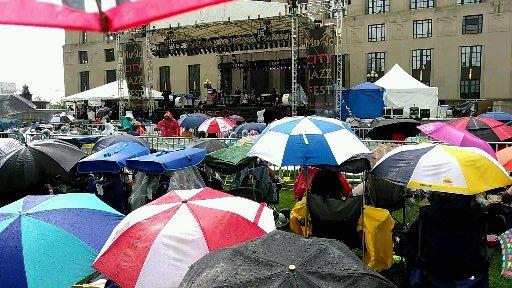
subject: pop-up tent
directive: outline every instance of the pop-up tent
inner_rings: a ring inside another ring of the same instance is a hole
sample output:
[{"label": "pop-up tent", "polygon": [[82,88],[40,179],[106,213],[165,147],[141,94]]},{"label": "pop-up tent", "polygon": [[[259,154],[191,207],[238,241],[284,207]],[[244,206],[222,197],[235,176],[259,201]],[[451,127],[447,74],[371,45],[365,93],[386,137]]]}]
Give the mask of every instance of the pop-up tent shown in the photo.
[{"label": "pop-up tent", "polygon": [[[385,89],[370,82],[365,82],[343,91],[343,100],[340,111],[342,121],[349,117],[355,117],[363,119],[374,119],[383,116],[384,104],[383,96]],[[350,109],[350,114],[348,110],[348,109]]]},{"label": "pop-up tent", "polygon": [[[116,81],[88,90],[72,95],[63,98],[62,101],[67,102],[85,101],[92,100],[112,100],[119,99],[118,90],[118,81]],[[161,92],[152,89],[152,94],[155,99],[163,99]],[[126,83],[123,79],[123,86],[125,100],[128,96],[128,88]],[[147,94],[148,88],[145,88],[144,98],[147,98]]]},{"label": "pop-up tent", "polygon": [[438,97],[438,87],[430,87],[417,80],[406,72],[397,63],[381,78],[375,82],[375,84],[385,89],[384,98],[385,105],[389,107],[404,107],[404,115],[409,115],[409,107],[418,107],[421,109],[430,109],[430,113],[431,117],[437,117]]}]

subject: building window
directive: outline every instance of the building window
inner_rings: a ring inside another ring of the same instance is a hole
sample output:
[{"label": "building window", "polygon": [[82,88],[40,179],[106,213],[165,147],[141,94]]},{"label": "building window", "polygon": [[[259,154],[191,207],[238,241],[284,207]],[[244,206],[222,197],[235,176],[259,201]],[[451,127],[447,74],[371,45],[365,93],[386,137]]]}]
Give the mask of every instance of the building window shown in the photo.
[{"label": "building window", "polygon": [[79,86],[80,92],[86,91],[86,90],[90,89],[89,80],[89,71],[83,71],[79,73]]},{"label": "building window", "polygon": [[413,21],[413,38],[427,38],[432,37],[432,19],[426,19],[424,20],[417,20]]},{"label": "building window", "polygon": [[79,64],[87,64],[88,62],[88,56],[87,51],[80,51],[78,52]]},{"label": "building window", "polygon": [[163,67],[159,67],[159,87],[161,92],[164,92],[162,91],[167,90],[171,91],[170,72],[170,66],[161,66]]},{"label": "building window", "polygon": [[115,61],[115,56],[114,49],[106,49],[104,50],[105,56],[105,62],[111,62]]},{"label": "building window", "polygon": [[116,81],[117,77],[116,70],[114,69],[112,70],[106,70],[106,79],[105,84],[111,83]]},{"label": "building window", "polygon": [[457,0],[457,4],[459,5],[470,4],[481,3],[484,1],[480,0]]},{"label": "building window", "polygon": [[481,65],[482,47],[481,45],[477,45],[473,46],[465,46],[461,47],[461,69],[460,92],[460,98],[465,99],[476,99],[480,98]]},{"label": "building window", "polygon": [[79,43],[82,44],[87,43],[88,39],[88,36],[86,31],[84,31],[80,32],[80,34]]},{"label": "building window", "polygon": [[368,25],[368,42],[374,42],[385,41],[385,24],[376,24],[372,25]]},{"label": "building window", "polygon": [[188,65],[188,86],[189,90],[188,92],[195,95],[200,96],[201,87],[200,78],[200,64],[194,64],[192,65]]},{"label": "building window", "polygon": [[410,9],[413,10],[429,8],[434,8],[435,6],[435,0],[411,0],[410,3]]},{"label": "building window", "polygon": [[384,75],[385,61],[385,52],[372,52],[367,54],[367,81],[370,82],[374,82]]},{"label": "building window", "polygon": [[482,33],[483,17],[482,13],[478,15],[471,15],[465,16],[463,17],[462,26],[462,33],[463,35],[468,34],[477,34]]},{"label": "building window", "polygon": [[432,49],[418,49],[412,51],[412,76],[421,82],[429,86],[430,86],[431,65]]},{"label": "building window", "polygon": [[384,13],[389,11],[389,0],[368,0],[368,14],[373,14]]}]

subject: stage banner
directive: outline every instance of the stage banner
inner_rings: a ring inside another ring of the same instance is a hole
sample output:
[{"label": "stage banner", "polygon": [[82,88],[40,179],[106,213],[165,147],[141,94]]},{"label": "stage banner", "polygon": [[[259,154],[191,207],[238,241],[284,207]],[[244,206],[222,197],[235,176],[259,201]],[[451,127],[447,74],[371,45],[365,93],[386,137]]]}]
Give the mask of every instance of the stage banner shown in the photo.
[{"label": "stage banner", "polygon": [[125,44],[124,54],[125,68],[125,75],[128,87],[128,91],[130,98],[141,100],[144,94],[144,82],[143,59],[142,44],[134,42],[129,42]]},{"label": "stage banner", "polygon": [[334,108],[335,104],[334,92],[332,88],[333,81],[332,64],[333,59],[331,52],[334,42],[332,35],[327,31],[326,27],[317,27],[310,29],[305,41],[308,53],[307,62],[308,108],[311,109],[330,109]]}]

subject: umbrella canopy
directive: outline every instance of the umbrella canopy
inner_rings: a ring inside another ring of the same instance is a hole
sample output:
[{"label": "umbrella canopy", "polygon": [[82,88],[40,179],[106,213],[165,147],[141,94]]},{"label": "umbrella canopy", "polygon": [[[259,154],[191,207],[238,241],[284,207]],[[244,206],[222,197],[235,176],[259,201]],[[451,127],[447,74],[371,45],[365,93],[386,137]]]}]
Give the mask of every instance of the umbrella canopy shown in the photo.
[{"label": "umbrella canopy", "polygon": [[22,146],[22,143],[19,141],[15,139],[11,138],[0,138],[0,157],[9,153],[9,152],[14,150]]},{"label": "umbrella canopy", "polygon": [[170,3],[166,1],[155,0],[121,1],[106,0],[100,1],[89,0],[75,1],[46,1],[28,0],[24,1],[14,0],[0,1],[0,24],[10,24],[36,26],[61,28],[74,30],[97,31],[107,32],[123,30],[143,25],[153,21],[176,15],[218,3],[226,2],[228,0],[175,0]]},{"label": "umbrella canopy", "polygon": [[365,137],[376,140],[405,140],[405,138],[415,136],[418,134],[416,127],[422,124],[418,121],[413,119],[384,119],[372,123],[371,130],[366,133]]},{"label": "umbrella canopy", "polygon": [[124,288],[141,287],[177,287],[191,265],[207,253],[215,250],[251,240],[275,229],[272,211],[264,205],[208,188],[190,190],[178,190],[168,193],[156,200],[132,212],[116,227],[92,266]]},{"label": "umbrella canopy", "polygon": [[92,149],[93,154],[94,153],[104,149],[114,144],[122,142],[131,142],[136,143],[145,147],[149,149],[150,147],[149,143],[143,138],[134,136],[129,134],[123,134],[119,135],[112,135],[101,138],[100,140],[96,142]]},{"label": "umbrella canopy", "polygon": [[147,155],[126,160],[126,166],[131,169],[153,174],[160,174],[176,170],[183,169],[199,164],[203,161],[207,153],[205,149],[196,148],[192,148],[182,148],[173,150],[163,151]]},{"label": "umbrella canopy", "polygon": [[219,150],[215,152],[208,154],[205,159],[205,164],[212,169],[223,174],[229,175],[240,171],[256,161],[258,157],[248,157],[247,155],[250,150],[252,145],[245,144],[247,145],[235,145],[231,147]]},{"label": "umbrella canopy", "polygon": [[75,121],[75,118],[71,115],[69,115],[64,112],[61,112],[63,113],[53,115],[51,119],[50,118],[49,123],[53,124],[60,123],[71,123]]},{"label": "umbrella canopy", "polygon": [[298,117],[288,117],[272,122],[262,133],[248,154],[248,156],[255,156],[279,166],[316,165],[324,164],[327,165],[338,165],[342,163],[346,160],[358,154],[362,154],[371,153],[368,149],[353,132],[348,124],[335,119],[311,116],[307,117],[300,116]]},{"label": "umbrella canopy", "polygon": [[80,148],[85,144],[94,144],[102,137],[99,135],[61,135],[54,138],[65,142],[66,142]]},{"label": "umbrella canopy", "polygon": [[500,151],[496,152],[496,156],[499,163],[508,171],[512,172],[512,146],[499,150]]},{"label": "umbrella canopy", "polygon": [[6,206],[0,208],[0,261],[0,282],[2,287],[68,287],[95,271],[90,266],[115,226],[122,220],[124,216],[99,200],[94,194],[79,193],[44,196],[28,196]]},{"label": "umbrella canopy", "polygon": [[198,140],[191,143],[191,147],[198,148],[206,149],[208,154],[225,148],[228,148],[228,145],[223,141],[217,139],[211,138],[204,138]]},{"label": "umbrella canopy", "polygon": [[488,154],[480,149],[472,147],[460,147],[441,145],[404,145],[394,149],[383,157],[370,172],[373,176],[413,189],[420,189],[461,194],[472,195],[493,189],[507,186],[512,184],[512,180],[500,164]]},{"label": "umbrella canopy", "polygon": [[52,177],[67,174],[72,168],[84,155],[82,151],[75,146],[59,140],[43,140],[41,141],[34,141],[18,147],[11,151],[0,159],[0,190],[5,191],[20,191],[27,193],[29,188],[40,181],[44,181]]},{"label": "umbrella canopy", "polygon": [[464,147],[474,147],[479,148],[483,150],[493,157],[496,158],[495,152],[489,144],[485,141],[477,137],[465,130],[460,130],[455,128],[445,123],[430,123],[421,125],[416,127],[421,131],[428,136],[436,140],[440,141],[457,146]]},{"label": "umbrella canopy", "polygon": [[96,112],[96,116],[98,117],[102,117],[109,114],[110,110],[111,112],[110,108],[106,107],[103,107],[99,108]]},{"label": "umbrella canopy", "polygon": [[262,287],[299,287],[303,288],[312,287],[349,287],[353,288],[388,287],[397,287],[381,276],[366,267],[347,246],[337,240],[318,238],[306,238],[290,233],[277,230],[255,240],[214,252],[205,256],[192,266],[179,287],[186,288],[227,287],[250,287],[255,288]]},{"label": "umbrella canopy", "polygon": [[248,132],[252,131],[256,131],[261,134],[266,127],[266,124],[264,123],[248,122],[250,123],[245,123],[237,126],[234,131],[235,132],[237,137],[242,137],[242,131],[247,130]]},{"label": "umbrella canopy", "polygon": [[181,115],[178,121],[178,122],[182,128],[189,129],[196,129],[205,121],[210,118],[210,117],[204,114],[198,113],[194,113],[196,114],[185,114]]},{"label": "umbrella canopy", "polygon": [[481,117],[490,118],[498,121],[504,123],[508,123],[512,121],[512,115],[508,113],[504,112],[487,112],[480,115],[479,116]]},{"label": "umbrella canopy", "polygon": [[207,133],[216,133],[225,132],[231,130],[232,130],[236,123],[229,119],[221,117],[214,117],[216,118],[211,118],[206,120],[199,126],[198,131],[201,131]]},{"label": "umbrella canopy", "polygon": [[137,143],[131,142],[120,142],[99,151],[79,161],[76,166],[78,173],[119,173],[122,168],[126,167],[126,160],[129,159],[149,154],[149,149]]},{"label": "umbrella canopy", "polygon": [[480,117],[465,117],[449,122],[448,124],[453,127],[459,129],[463,129],[468,131],[479,138],[489,142],[498,142],[506,140],[512,138],[512,128],[503,123],[496,120],[490,118]]},{"label": "umbrella canopy", "polygon": [[230,119],[234,121],[235,122],[243,122],[245,121],[244,118],[238,115],[232,115],[228,117]]}]

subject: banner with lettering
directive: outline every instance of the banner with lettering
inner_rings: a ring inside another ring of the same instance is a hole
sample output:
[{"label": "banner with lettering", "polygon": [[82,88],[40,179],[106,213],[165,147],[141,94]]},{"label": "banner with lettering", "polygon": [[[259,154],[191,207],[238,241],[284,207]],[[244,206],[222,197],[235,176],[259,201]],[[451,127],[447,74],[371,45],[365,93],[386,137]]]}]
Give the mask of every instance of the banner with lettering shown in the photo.
[{"label": "banner with lettering", "polygon": [[333,36],[327,31],[326,27],[316,27],[311,29],[310,29],[305,41],[308,53],[307,60],[307,67],[308,71],[307,75],[308,93],[308,108],[313,109],[332,109],[335,105],[334,91],[332,87],[333,81],[332,61],[334,60],[330,51],[334,45]]},{"label": "banner with lettering", "polygon": [[142,44],[134,42],[130,42],[125,44],[124,57],[125,55],[125,75],[128,87],[128,91],[130,98],[141,99],[144,93],[144,75],[142,57],[143,56],[142,49]]}]

